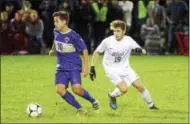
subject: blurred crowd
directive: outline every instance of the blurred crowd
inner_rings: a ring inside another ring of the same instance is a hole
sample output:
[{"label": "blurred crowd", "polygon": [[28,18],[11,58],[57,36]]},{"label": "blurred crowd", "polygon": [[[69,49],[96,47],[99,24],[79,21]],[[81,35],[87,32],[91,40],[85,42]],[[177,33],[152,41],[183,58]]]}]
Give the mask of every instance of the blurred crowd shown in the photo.
[{"label": "blurred crowd", "polygon": [[124,20],[127,25],[127,30],[126,34],[132,37],[139,43],[141,47],[145,48],[150,55],[168,54],[175,54],[188,55],[189,51],[189,0],[1,0],[0,3],[0,54],[3,55],[26,54],[46,54],[48,49],[52,46],[54,37],[53,32],[54,25],[52,15],[56,11],[64,10],[70,12],[70,21],[69,26],[82,36],[87,46],[90,55],[93,51],[104,38],[112,34],[109,28],[110,22],[117,19]]}]

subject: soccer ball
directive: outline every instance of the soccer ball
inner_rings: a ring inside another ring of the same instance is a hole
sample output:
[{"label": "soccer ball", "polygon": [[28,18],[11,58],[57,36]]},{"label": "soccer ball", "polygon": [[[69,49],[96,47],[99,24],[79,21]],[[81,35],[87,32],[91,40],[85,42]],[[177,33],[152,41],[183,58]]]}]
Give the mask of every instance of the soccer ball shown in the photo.
[{"label": "soccer ball", "polygon": [[27,111],[28,116],[31,117],[37,117],[41,115],[42,113],[42,108],[40,104],[34,103],[36,104],[29,104],[26,111]]}]

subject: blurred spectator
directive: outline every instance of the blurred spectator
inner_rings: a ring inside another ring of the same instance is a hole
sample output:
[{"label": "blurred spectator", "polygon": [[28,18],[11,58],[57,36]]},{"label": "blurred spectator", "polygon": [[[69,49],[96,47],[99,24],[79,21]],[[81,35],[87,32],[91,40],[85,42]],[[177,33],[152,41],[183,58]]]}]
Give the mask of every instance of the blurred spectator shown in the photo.
[{"label": "blurred spectator", "polygon": [[32,9],[32,6],[30,2],[28,1],[23,1],[23,4],[21,10],[19,10],[20,15],[21,13],[22,19],[23,21],[28,20],[30,17],[31,12],[35,10]]},{"label": "blurred spectator", "polygon": [[27,49],[28,43],[28,39],[25,33],[25,23],[22,19],[22,15],[18,12],[16,14],[15,12],[15,16],[11,21],[11,27],[12,37],[14,45],[14,52],[18,53],[20,51],[26,51]]},{"label": "blurred spectator", "polygon": [[58,8],[59,11],[67,11],[70,15],[72,11],[73,12],[73,10],[71,10],[71,8],[68,2],[69,1],[65,1],[61,2]]},{"label": "blurred spectator", "polygon": [[140,25],[145,24],[146,20],[148,17],[148,16],[151,17],[152,15],[152,10],[154,3],[153,5],[153,1],[149,0],[139,0],[138,3],[138,20]]},{"label": "blurred spectator", "polygon": [[181,55],[185,55],[188,56],[189,54],[189,21],[187,15],[184,20],[184,22],[182,21],[180,21],[180,23],[177,27],[176,29],[175,36],[177,40],[178,47],[177,47],[179,52]]},{"label": "blurred spectator", "polygon": [[133,2],[128,0],[127,0],[125,1],[120,1],[119,4],[122,8],[124,15],[124,21],[126,22],[127,28],[126,27],[128,33],[132,25],[132,16],[133,6]]},{"label": "blurred spectator", "polygon": [[159,5],[163,6],[165,9],[167,6],[167,1],[169,0],[159,0]]},{"label": "blurred spectator", "polygon": [[164,43],[164,39],[161,39],[159,28],[156,24],[155,25],[153,19],[149,17],[147,20],[146,24],[143,24],[141,28],[141,37],[145,42],[145,49],[146,49],[148,54],[154,54],[152,53],[156,54],[154,53],[158,54],[163,48]]},{"label": "blurred spectator", "polygon": [[43,33],[44,41],[46,41],[46,42],[49,47],[52,46],[53,40],[53,28],[54,28],[52,15],[58,8],[58,1],[56,0],[42,0],[42,1],[39,8],[41,13],[40,12],[40,16],[44,24],[44,29]]},{"label": "blurred spectator", "polygon": [[15,12],[21,9],[21,3],[22,5],[21,0],[0,0],[0,11],[1,11],[5,10],[7,5],[11,5],[15,6],[13,8],[14,13]]},{"label": "blurred spectator", "polygon": [[45,54],[46,45],[45,44],[43,38],[43,33],[44,27],[43,22],[39,17],[36,11],[33,11],[30,15],[30,17],[28,21],[27,19],[26,26],[26,32],[29,38],[29,47],[34,47],[40,45],[40,52],[41,54]]},{"label": "blurred spectator", "polygon": [[152,17],[153,15],[154,23],[162,30],[163,28],[163,31],[166,27],[166,12],[164,7],[160,5],[160,0],[155,0],[155,4],[153,10]]},{"label": "blurred spectator", "polygon": [[105,36],[107,25],[105,24],[107,21],[108,7],[106,1],[102,0],[98,0],[97,2],[95,1],[92,2],[93,14],[94,12],[95,17],[93,21],[93,25],[92,27],[93,31],[94,45],[93,47],[96,48],[103,39]]},{"label": "blurred spectator", "polygon": [[124,14],[122,9],[120,5],[119,7],[119,1],[117,0],[111,0],[109,1],[112,3],[108,4],[108,13],[107,20],[109,25],[113,20],[124,20]]},{"label": "blurred spectator", "polygon": [[42,1],[39,7],[41,11],[46,11],[51,13],[55,12],[58,6],[58,1],[56,0],[42,0]]},{"label": "blurred spectator", "polygon": [[128,32],[128,35],[132,36],[138,43],[138,44],[142,46],[139,42],[139,39],[137,39],[137,35],[136,30],[137,30],[139,26],[138,25],[138,0],[132,0],[133,4],[132,17],[132,24],[130,30],[130,32]]},{"label": "blurred spectator", "polygon": [[175,0],[166,0],[166,2],[167,6]]},{"label": "blurred spectator", "polygon": [[187,35],[189,35],[189,21],[187,15],[184,19],[183,21],[182,19],[176,28],[176,32],[182,32]]},{"label": "blurred spectator", "polygon": [[187,5],[189,8],[189,0],[183,0]]},{"label": "blurred spectator", "polygon": [[184,34],[186,33],[180,32],[175,32],[176,40],[177,38],[178,48],[179,54],[187,56],[189,56],[189,35]]},{"label": "blurred spectator", "polygon": [[175,51],[177,47],[177,45],[174,35],[176,28],[180,21],[181,20],[183,20],[184,16],[186,13],[188,9],[187,5],[183,2],[180,0],[176,0],[172,1],[168,6],[167,11],[167,19],[169,24],[168,35],[168,40],[167,49],[168,47],[166,54],[172,53],[175,52]]},{"label": "blurred spectator", "polygon": [[2,11],[1,13],[0,11],[0,34],[1,38],[0,45],[1,45],[0,50],[0,54],[4,54],[7,55],[12,53],[13,51],[13,44],[11,38],[10,39],[11,34],[9,22],[8,17],[8,13],[6,11]]},{"label": "blurred spectator", "polygon": [[40,14],[40,9],[39,8],[42,1],[43,0],[28,0],[31,4],[32,5],[32,9],[33,9],[39,12]]},{"label": "blurred spectator", "polygon": [[133,38],[137,41],[139,42],[137,43],[141,46],[144,46],[144,43],[139,36],[140,36],[140,30],[142,25],[146,23],[146,19],[150,16],[152,16],[152,14],[151,14],[154,3],[152,0],[135,0],[133,1],[134,3],[134,8],[133,17],[134,15],[133,22],[134,20],[132,27],[133,25],[132,29],[133,28],[131,33]]},{"label": "blurred spectator", "polygon": [[59,6],[60,4],[60,3],[64,3],[64,2],[68,3],[68,4],[70,7],[70,9],[72,12],[76,10],[74,9],[80,5],[79,2],[80,4],[80,0],[59,0]]},{"label": "blurred spectator", "polygon": [[[124,20],[124,14],[122,9],[120,5],[119,6],[119,1],[117,0],[111,0],[107,2],[108,9],[107,20],[106,25],[105,23],[106,27],[109,27],[109,24],[114,20]],[[112,29],[111,31],[110,28],[107,28],[106,31],[105,37],[106,35],[106,37],[112,35],[113,33]]]},{"label": "blurred spectator", "polygon": [[85,43],[86,44],[88,49],[88,53],[91,54],[92,50],[91,52],[91,39],[90,39],[92,31],[90,30],[92,19],[92,6],[91,8],[90,4],[88,0],[81,0],[81,4],[76,8],[75,17],[74,15],[75,20],[74,18],[75,22],[75,29],[76,27],[75,31],[80,34],[80,36],[84,39]]},{"label": "blurred spectator", "polygon": [[59,6],[58,10],[61,11],[65,11],[69,13],[69,26],[70,28],[74,29],[74,19],[73,21],[74,17],[74,10],[72,10],[70,5],[69,2],[65,0],[66,1],[62,1]]},{"label": "blurred spectator", "polygon": [[167,33],[166,20],[167,20],[166,11],[164,7],[165,6],[160,5],[163,4],[161,0],[155,0],[154,3],[153,11],[152,16],[154,20],[154,23],[159,27],[161,35],[161,37],[165,39],[166,41],[167,37],[167,35],[166,31]]},{"label": "blurred spectator", "polygon": [[14,6],[15,5],[11,3],[7,3],[5,7],[5,11],[8,13],[8,18],[9,20],[14,17],[15,10]]},{"label": "blurred spectator", "polygon": [[[167,50],[166,54],[176,52],[176,49],[182,54],[183,49],[187,50],[187,46],[182,48],[180,43],[186,43],[185,39],[189,33],[189,25],[183,22],[189,19],[183,17],[189,17],[188,11],[189,0],[0,0],[0,11],[6,11],[8,15],[8,19],[5,21],[0,20],[1,32],[0,46],[4,45],[5,47],[0,51],[5,51],[4,54],[9,54],[15,51],[27,48],[27,38],[29,34],[24,31],[24,27],[29,24],[33,27],[37,29],[38,28],[32,25],[37,25],[37,23],[32,22],[31,15],[35,10],[39,13],[39,17],[43,23],[44,28],[43,33],[39,33],[44,36],[42,37],[38,36],[37,33],[42,31],[38,29],[36,36],[37,37],[30,38],[32,42],[28,41],[30,48],[34,46],[34,48],[36,43],[40,43],[41,51],[42,54],[46,46],[51,48],[53,41],[53,31],[54,25],[52,16],[53,12],[60,10],[68,11],[70,14],[70,27],[74,29],[81,35],[85,42],[87,46],[89,53],[93,51],[106,35],[110,35],[108,31],[109,23],[114,20],[118,19],[126,21],[127,27],[127,34],[133,37],[137,41],[139,45],[143,47],[144,43],[140,36],[140,30],[143,24],[145,24],[147,18],[150,17],[154,20],[155,25],[159,26],[160,36],[161,41],[164,36],[167,40],[166,44]],[[6,19],[6,14],[2,14],[3,19]],[[37,39],[42,39],[35,43],[36,39]],[[17,17],[22,17],[22,20],[21,20]],[[22,24],[26,21],[26,25]],[[12,19],[10,23],[8,22]]]}]

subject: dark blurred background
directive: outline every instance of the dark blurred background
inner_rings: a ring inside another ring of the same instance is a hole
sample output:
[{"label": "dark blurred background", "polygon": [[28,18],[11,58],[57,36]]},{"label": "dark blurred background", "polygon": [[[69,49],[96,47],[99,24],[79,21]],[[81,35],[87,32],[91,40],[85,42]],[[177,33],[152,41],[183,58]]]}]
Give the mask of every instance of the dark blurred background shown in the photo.
[{"label": "dark blurred background", "polygon": [[147,50],[148,55],[161,55],[176,54],[188,56],[189,52],[189,0],[0,0],[0,29],[1,33],[0,38],[0,55],[11,55],[42,54],[47,54],[53,43],[53,27],[54,29],[52,14],[56,11],[64,10],[70,12],[70,27],[82,36],[88,48],[89,53],[91,54],[101,41],[107,36],[112,35],[112,33],[109,28],[109,23],[114,20],[119,19],[125,21],[127,25],[127,30],[126,34],[135,39],[141,46]]}]

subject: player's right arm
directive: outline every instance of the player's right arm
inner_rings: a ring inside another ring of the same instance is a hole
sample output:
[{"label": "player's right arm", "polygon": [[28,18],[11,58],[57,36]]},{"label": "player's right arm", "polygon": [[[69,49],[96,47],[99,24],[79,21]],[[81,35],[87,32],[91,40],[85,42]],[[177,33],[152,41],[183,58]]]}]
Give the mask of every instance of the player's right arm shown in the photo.
[{"label": "player's right arm", "polygon": [[[56,48],[55,44],[55,40],[54,40],[51,50],[49,51],[49,55],[55,55]],[[54,37],[56,37],[57,33],[56,29],[54,29]]]},{"label": "player's right arm", "polygon": [[92,57],[91,66],[94,66],[94,68],[96,64],[98,60],[98,58],[100,53],[99,53],[96,51],[95,50]]},{"label": "player's right arm", "polygon": [[91,64],[90,73],[90,77],[92,81],[96,78],[96,75],[95,66],[98,60],[98,58],[100,53],[104,53],[104,52],[106,48],[106,44],[105,46],[106,42],[105,44],[106,39],[101,42],[101,43],[94,52],[92,57]]},{"label": "player's right arm", "polygon": [[51,50],[49,51],[49,55],[54,55],[55,53],[55,42],[54,40]]}]

